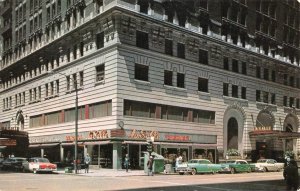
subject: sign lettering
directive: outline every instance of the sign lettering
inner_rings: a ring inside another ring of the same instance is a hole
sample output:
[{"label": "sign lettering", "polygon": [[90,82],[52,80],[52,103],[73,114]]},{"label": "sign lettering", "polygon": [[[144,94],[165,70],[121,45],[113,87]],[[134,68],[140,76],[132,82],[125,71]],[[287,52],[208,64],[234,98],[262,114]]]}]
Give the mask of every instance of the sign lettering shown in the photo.
[{"label": "sign lettering", "polygon": [[101,130],[97,131],[90,131],[88,137],[88,139],[102,139],[109,138],[109,136],[107,130]]},{"label": "sign lettering", "polygon": [[190,141],[190,137],[189,136],[177,135],[165,135],[165,139],[167,140],[176,141]]},{"label": "sign lettering", "polygon": [[129,132],[128,138],[139,139],[146,139],[150,137],[155,137],[153,138],[157,140],[158,138],[159,140],[159,132],[157,131],[150,131],[138,130],[134,129],[130,134]]}]

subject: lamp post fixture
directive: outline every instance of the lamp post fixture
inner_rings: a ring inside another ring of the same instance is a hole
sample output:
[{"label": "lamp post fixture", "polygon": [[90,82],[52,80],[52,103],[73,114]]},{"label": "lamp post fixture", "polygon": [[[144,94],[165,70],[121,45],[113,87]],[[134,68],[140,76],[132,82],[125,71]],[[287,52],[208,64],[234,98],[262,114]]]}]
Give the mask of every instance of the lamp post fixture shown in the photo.
[{"label": "lamp post fixture", "polygon": [[[78,95],[77,80],[70,77],[70,78],[73,82],[75,90],[75,137],[74,154],[74,173],[77,174],[78,172],[77,166],[78,158]],[[47,73],[54,74],[56,73],[64,76],[67,78],[68,77],[64,74],[59,72],[53,71],[51,71]]]}]

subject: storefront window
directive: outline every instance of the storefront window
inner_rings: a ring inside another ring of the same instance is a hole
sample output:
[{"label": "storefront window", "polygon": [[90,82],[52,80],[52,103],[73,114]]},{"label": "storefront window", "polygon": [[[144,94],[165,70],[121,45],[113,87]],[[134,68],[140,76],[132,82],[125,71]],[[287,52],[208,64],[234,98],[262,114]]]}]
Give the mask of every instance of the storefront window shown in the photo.
[{"label": "storefront window", "polygon": [[196,159],[207,159],[211,161],[213,163],[215,163],[216,159],[215,158],[215,150],[213,149],[194,149],[193,152],[193,158]]},{"label": "storefront window", "polygon": [[91,147],[92,148],[91,155],[91,164],[93,165],[97,165],[102,168],[112,168],[112,153],[113,147],[112,149],[112,144],[108,144],[104,145],[94,145],[88,146],[88,151]]},{"label": "storefront window", "polygon": [[182,162],[187,162],[189,160],[188,155],[188,148],[172,148],[168,147],[170,148],[162,148],[161,153],[161,154],[165,159],[165,163],[168,164],[173,164],[171,165],[175,166],[176,158],[180,156],[182,157]]}]

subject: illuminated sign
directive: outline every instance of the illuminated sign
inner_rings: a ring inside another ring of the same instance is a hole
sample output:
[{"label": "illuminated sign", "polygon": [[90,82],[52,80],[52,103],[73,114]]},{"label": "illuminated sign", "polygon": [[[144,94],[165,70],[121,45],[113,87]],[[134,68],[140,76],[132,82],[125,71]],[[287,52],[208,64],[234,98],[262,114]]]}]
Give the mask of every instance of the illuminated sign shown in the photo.
[{"label": "illuminated sign", "polygon": [[157,131],[151,131],[137,130],[135,129],[130,132],[132,133],[129,133],[128,138],[139,139],[146,139],[150,137],[155,137],[153,138],[157,140],[158,138],[159,140],[159,132]]},{"label": "illuminated sign", "polygon": [[272,127],[270,126],[261,126],[259,127],[254,127],[254,131],[261,131],[272,130]]},{"label": "illuminated sign", "polygon": [[100,130],[96,131],[91,131],[89,132],[88,139],[102,139],[109,138],[109,136],[107,130]]},{"label": "illuminated sign", "polygon": [[17,144],[16,140],[14,139],[0,139],[0,146],[16,146]]},{"label": "illuminated sign", "polygon": [[186,135],[165,135],[165,139],[167,140],[176,141],[190,141],[190,137]]}]

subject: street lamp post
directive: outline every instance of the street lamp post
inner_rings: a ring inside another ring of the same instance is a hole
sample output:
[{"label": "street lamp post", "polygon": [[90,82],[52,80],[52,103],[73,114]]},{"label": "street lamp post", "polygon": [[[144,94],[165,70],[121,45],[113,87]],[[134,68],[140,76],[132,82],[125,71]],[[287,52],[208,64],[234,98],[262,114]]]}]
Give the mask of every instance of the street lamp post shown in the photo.
[{"label": "street lamp post", "polygon": [[[75,90],[75,137],[74,154],[74,173],[77,174],[78,172],[77,166],[78,158],[78,95],[77,80],[70,77],[71,80],[73,81]],[[68,77],[64,74],[59,72],[50,71],[49,73],[57,73],[66,77]]]}]

